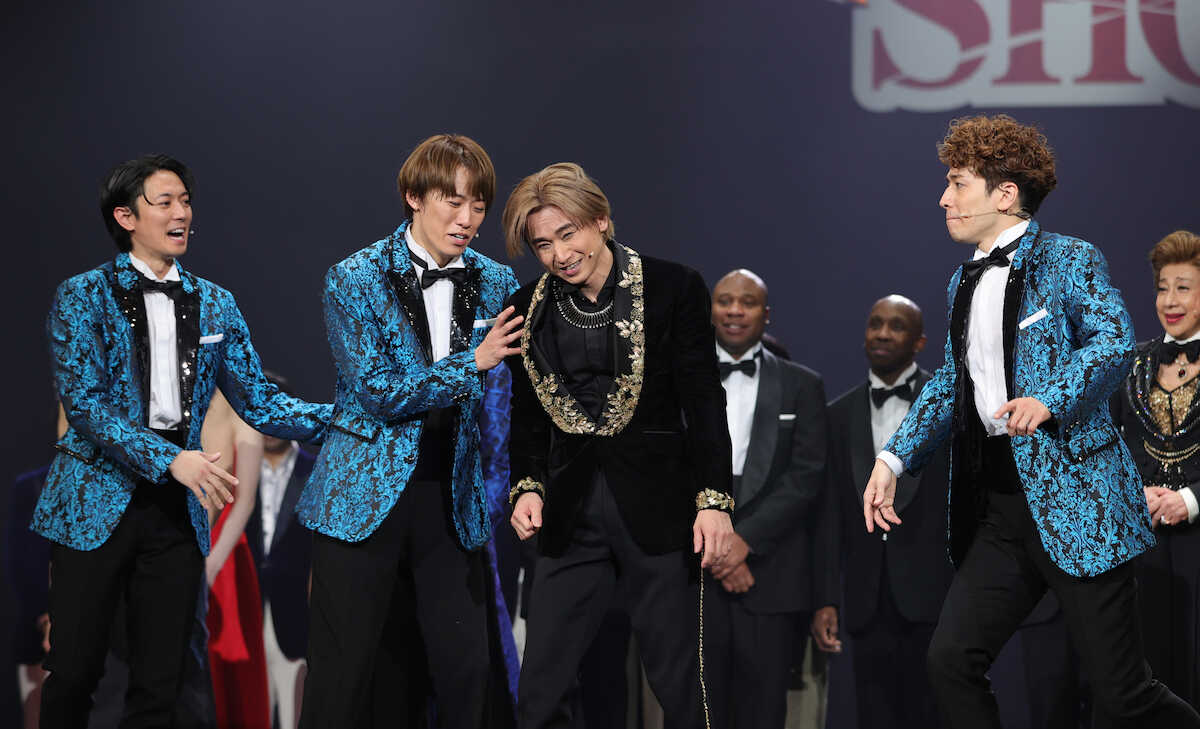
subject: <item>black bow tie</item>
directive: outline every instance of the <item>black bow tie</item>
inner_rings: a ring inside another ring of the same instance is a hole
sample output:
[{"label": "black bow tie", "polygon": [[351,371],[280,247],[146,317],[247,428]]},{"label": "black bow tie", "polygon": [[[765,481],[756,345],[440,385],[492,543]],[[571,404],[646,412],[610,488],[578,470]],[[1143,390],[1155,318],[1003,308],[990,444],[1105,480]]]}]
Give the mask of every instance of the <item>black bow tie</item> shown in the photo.
[{"label": "black bow tie", "polygon": [[910,403],[913,401],[915,394],[910,384],[907,382],[893,388],[871,388],[870,392],[872,401],[876,408],[881,407],[890,397],[895,396]]},{"label": "black bow tie", "polygon": [[427,289],[440,279],[447,279],[457,286],[466,283],[469,273],[467,267],[445,268],[427,268],[427,264],[417,256],[410,254],[411,261],[419,268],[418,277],[422,289]]},{"label": "black bow tie", "polygon": [[433,285],[438,279],[447,279],[456,285],[462,285],[467,281],[468,271],[465,267],[457,267],[459,268],[437,269],[426,270],[421,273],[420,280],[422,289],[426,289]]},{"label": "black bow tie", "polygon": [[718,362],[718,367],[722,381],[727,378],[729,374],[735,371],[739,371],[746,375],[751,377],[755,375],[756,369],[756,362],[754,358],[750,358],[737,362]]},{"label": "black bow tie", "polygon": [[963,278],[979,278],[991,266],[1006,267],[1010,265],[1008,255],[1019,247],[1020,238],[1002,248],[995,246],[987,256],[964,262],[963,267]]},{"label": "black bow tie", "polygon": [[1200,339],[1182,343],[1174,341],[1170,342],[1162,342],[1158,345],[1157,352],[1158,359],[1160,363],[1168,363],[1176,361],[1181,353],[1186,355],[1188,361],[1194,363],[1200,356]]},{"label": "black bow tie", "polygon": [[182,287],[182,282],[177,280],[171,281],[158,281],[139,274],[139,285],[143,293],[152,292],[157,292],[165,294],[174,301],[178,301],[183,292]]}]

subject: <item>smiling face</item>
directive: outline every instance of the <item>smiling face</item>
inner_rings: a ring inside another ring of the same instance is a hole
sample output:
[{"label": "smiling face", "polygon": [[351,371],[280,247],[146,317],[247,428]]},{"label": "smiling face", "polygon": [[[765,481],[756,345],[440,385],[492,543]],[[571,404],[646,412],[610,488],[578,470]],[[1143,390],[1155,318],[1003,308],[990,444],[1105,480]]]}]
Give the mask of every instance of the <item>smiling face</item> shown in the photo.
[{"label": "smiling face", "polygon": [[411,193],[406,193],[406,201],[413,211],[412,220],[413,237],[434,259],[440,268],[462,254],[476,234],[487,212],[486,201],[471,193],[472,181],[466,168],[458,167],[455,177],[455,192],[452,196],[433,189],[420,199]]},{"label": "smiling face", "polygon": [[142,197],[135,199],[131,206],[120,206],[113,210],[114,219],[130,234],[131,253],[147,263],[172,260],[186,252],[192,218],[190,194],[178,174],[167,170],[158,170],[144,180]]},{"label": "smiling face", "polygon": [[905,299],[898,297],[887,297],[877,302],[870,311],[865,332],[864,347],[871,370],[877,375],[884,379],[897,375],[909,366],[927,342],[922,330],[919,311]]},{"label": "smiling face", "polygon": [[1163,266],[1160,271],[1157,283],[1156,312],[1164,331],[1176,339],[1187,339],[1200,331],[1200,269],[1190,263],[1174,263]]},{"label": "smiling face", "polygon": [[723,349],[735,358],[739,358],[760,341],[769,318],[769,309],[766,292],[760,283],[743,274],[732,273],[721,279],[714,288],[712,303],[712,320],[718,342]]},{"label": "smiling face", "polygon": [[527,221],[529,245],[546,271],[581,289],[587,295],[593,296],[603,286],[613,263],[612,252],[605,243],[603,234],[608,228],[608,219],[598,220],[589,225],[578,225],[564,214],[557,206],[546,206],[529,215]]}]

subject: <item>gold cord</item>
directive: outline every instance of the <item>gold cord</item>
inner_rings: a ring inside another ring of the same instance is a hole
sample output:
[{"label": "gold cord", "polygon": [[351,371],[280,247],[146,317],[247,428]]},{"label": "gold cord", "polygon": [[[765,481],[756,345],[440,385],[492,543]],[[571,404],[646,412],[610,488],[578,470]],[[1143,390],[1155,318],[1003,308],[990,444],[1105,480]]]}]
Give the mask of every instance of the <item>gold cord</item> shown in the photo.
[{"label": "gold cord", "polygon": [[706,685],[704,677],[704,621],[703,616],[704,594],[704,582],[703,569],[701,569],[699,576],[699,675],[702,698],[702,704],[705,720],[705,729],[711,729]]}]

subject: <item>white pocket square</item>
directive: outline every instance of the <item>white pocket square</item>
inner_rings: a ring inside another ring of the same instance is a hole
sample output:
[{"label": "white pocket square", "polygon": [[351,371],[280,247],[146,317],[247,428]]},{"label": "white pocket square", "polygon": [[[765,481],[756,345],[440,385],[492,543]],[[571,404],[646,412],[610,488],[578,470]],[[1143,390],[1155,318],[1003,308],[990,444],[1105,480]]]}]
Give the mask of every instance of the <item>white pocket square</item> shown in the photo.
[{"label": "white pocket square", "polygon": [[779,420],[784,421],[791,421],[796,419],[796,414],[792,413],[783,413],[779,415]]},{"label": "white pocket square", "polygon": [[496,321],[496,317],[494,317],[489,319],[475,320],[473,325],[473,329],[483,328],[487,328],[493,326]]},{"label": "white pocket square", "polygon": [[1049,315],[1045,308],[1043,308],[1018,323],[1018,329],[1024,329]]},{"label": "white pocket square", "polygon": [[219,334],[205,335],[201,336],[199,340],[199,345],[205,345],[218,343],[224,339],[224,333],[217,333]]}]

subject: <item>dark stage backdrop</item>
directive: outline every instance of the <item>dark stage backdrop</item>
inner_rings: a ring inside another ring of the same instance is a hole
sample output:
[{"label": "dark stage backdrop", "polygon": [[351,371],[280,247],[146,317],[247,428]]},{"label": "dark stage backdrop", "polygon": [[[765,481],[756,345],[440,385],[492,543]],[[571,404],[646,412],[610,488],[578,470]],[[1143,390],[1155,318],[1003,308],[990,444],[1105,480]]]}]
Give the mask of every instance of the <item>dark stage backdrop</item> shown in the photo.
[{"label": "dark stage backdrop", "polygon": [[[3,36],[6,160],[2,204],[9,243],[5,272],[8,408],[5,436],[5,479],[48,460],[52,424],[44,319],[56,284],[115,255],[97,212],[97,185],[111,164],[147,152],[165,152],[185,160],[196,171],[195,235],[184,265],[235,292],[265,364],[286,374],[309,399],[330,399],[335,381],[319,307],[322,277],[332,263],[392,231],[402,218],[393,176],[414,143],[439,130],[466,133],[483,143],[497,164],[500,194],[475,246],[489,256],[503,258],[498,214],[518,178],[555,161],[576,160],[601,182],[613,204],[619,238],[643,253],[688,262],[710,282],[734,267],[750,267],[771,285],[772,331],[799,360],[823,373],[831,398],[866,376],[860,341],[866,310],[879,296],[901,291],[926,309],[930,346],[920,360],[929,369],[940,364],[945,328],[945,285],[953,267],[970,252],[948,240],[937,201],[945,183],[934,149],[951,117],[1004,110],[1043,127],[1058,153],[1060,184],[1038,216],[1047,229],[1076,234],[1101,246],[1130,305],[1140,338],[1157,333],[1146,254],[1152,243],[1175,228],[1199,229],[1200,25],[1196,3],[1162,3],[1155,12],[1127,12],[1099,2],[872,0],[866,7],[816,0],[725,2],[319,2],[264,0],[252,3],[9,4]],[[538,273],[528,256],[514,263],[522,281]]]}]

